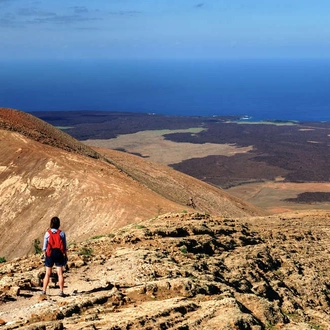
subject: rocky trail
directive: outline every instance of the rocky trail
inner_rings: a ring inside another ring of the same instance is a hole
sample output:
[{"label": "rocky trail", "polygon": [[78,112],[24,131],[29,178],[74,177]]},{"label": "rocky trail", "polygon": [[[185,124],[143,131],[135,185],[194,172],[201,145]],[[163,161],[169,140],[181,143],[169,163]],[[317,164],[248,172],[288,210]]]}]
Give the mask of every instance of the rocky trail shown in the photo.
[{"label": "rocky trail", "polygon": [[30,330],[47,329],[194,329],[330,329],[330,286],[329,265],[330,233],[329,228],[330,212],[288,213],[284,216],[248,217],[243,219],[223,218],[197,213],[168,214],[125,227],[110,235],[92,238],[82,243],[71,243],[69,250],[69,271],[65,273],[65,297],[58,297],[58,288],[48,287],[47,297],[41,296],[41,280],[45,271],[40,255],[28,256],[0,264],[0,330],[25,328]]}]

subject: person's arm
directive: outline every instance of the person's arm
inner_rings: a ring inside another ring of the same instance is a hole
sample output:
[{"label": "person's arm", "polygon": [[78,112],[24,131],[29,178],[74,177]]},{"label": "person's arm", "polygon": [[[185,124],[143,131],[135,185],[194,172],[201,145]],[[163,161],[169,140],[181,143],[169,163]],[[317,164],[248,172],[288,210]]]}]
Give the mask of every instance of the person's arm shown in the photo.
[{"label": "person's arm", "polygon": [[47,231],[44,236],[43,247],[42,251],[43,250],[45,253],[47,248],[49,237],[50,236],[48,232],[49,231]]},{"label": "person's arm", "polygon": [[65,256],[67,259],[67,245],[65,232],[61,231],[61,237],[62,239],[65,252]]}]

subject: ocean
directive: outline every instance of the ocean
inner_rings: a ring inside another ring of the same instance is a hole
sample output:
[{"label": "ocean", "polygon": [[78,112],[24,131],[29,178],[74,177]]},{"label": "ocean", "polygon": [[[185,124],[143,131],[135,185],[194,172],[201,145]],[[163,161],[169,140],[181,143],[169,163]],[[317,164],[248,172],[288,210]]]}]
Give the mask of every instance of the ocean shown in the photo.
[{"label": "ocean", "polygon": [[186,116],[223,116],[228,115],[247,116],[252,120],[287,120],[310,121],[330,121],[330,60],[283,60],[120,60],[12,61],[0,62],[0,107],[8,107],[30,112],[36,111],[79,110],[91,110],[137,112]]}]

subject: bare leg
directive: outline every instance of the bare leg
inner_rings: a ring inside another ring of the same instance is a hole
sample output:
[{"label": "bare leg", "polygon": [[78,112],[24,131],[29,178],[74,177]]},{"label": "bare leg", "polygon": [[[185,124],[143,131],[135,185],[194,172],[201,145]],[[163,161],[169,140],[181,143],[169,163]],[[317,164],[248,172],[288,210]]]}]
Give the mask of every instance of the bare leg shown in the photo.
[{"label": "bare leg", "polygon": [[43,280],[43,291],[46,292],[48,284],[49,284],[49,280],[52,272],[52,268],[48,267],[46,267],[46,271],[45,276]]},{"label": "bare leg", "polygon": [[64,287],[64,280],[63,271],[63,267],[57,267],[58,281],[60,289],[60,291],[64,292],[63,291]]}]

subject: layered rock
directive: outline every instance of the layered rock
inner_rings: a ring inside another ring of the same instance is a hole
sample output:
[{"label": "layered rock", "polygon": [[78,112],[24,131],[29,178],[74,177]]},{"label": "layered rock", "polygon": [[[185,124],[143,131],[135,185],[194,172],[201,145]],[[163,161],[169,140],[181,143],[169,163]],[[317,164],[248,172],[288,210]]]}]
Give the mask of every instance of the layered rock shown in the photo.
[{"label": "layered rock", "polygon": [[25,327],[32,329],[238,329],[326,329],[330,326],[328,284],[330,280],[328,269],[329,240],[327,224],[330,214],[316,212],[307,214],[288,214],[285,218],[278,216],[240,219],[215,217],[200,213],[168,214],[122,228],[114,234],[92,238],[85,242],[71,245],[69,252],[70,271],[66,274],[65,299],[58,296],[58,288],[49,287],[47,300],[40,300],[40,282],[44,271],[40,256],[19,259],[0,265],[0,283],[1,299],[0,318],[7,323],[1,327],[6,330]]}]

